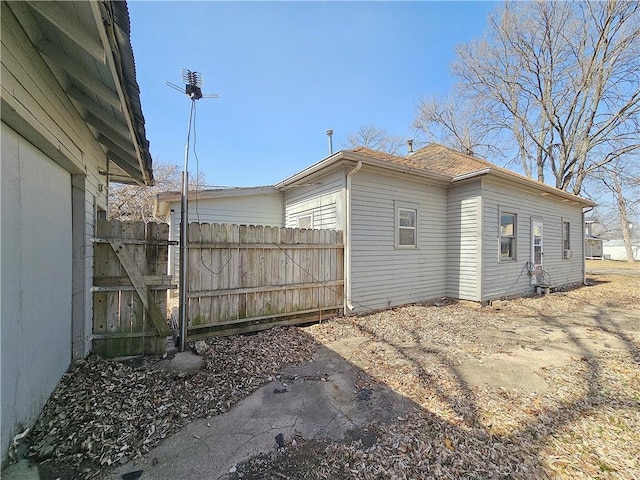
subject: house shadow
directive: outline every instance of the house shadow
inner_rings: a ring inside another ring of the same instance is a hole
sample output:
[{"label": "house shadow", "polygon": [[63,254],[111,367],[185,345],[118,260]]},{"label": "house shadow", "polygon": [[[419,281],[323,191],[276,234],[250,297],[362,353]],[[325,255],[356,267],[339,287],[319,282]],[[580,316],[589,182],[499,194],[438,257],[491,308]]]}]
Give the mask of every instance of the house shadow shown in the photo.
[{"label": "house shadow", "polygon": [[[495,354],[484,357],[500,374],[506,361],[518,354],[541,355],[537,345],[523,341],[536,328],[563,337],[558,342],[571,354],[570,371],[561,380],[573,383],[568,395],[560,394],[567,385],[555,385],[553,375],[563,367],[544,369],[550,389],[543,395],[530,391],[511,391],[507,384],[481,389],[465,370],[465,362],[439,338],[416,323],[395,336],[377,327],[365,316],[335,321],[349,325],[349,334],[320,337],[313,330],[301,327],[302,342],[315,351],[312,360],[296,364],[277,363],[287,346],[275,333],[260,332],[229,349],[231,340],[209,340],[214,347],[200,371],[186,376],[161,374],[148,367],[138,381],[149,381],[156,391],[121,385],[121,395],[139,395],[138,402],[155,401],[159,394],[179,403],[182,396],[198,408],[199,420],[189,421],[177,432],[170,434],[141,458],[135,458],[113,471],[100,470],[100,478],[115,480],[142,470],[145,480],[177,478],[263,479],[354,478],[391,478],[395,473],[402,478],[547,478],[557,473],[550,464],[549,450],[558,439],[587,420],[616,412],[640,412],[639,399],[610,383],[611,354],[621,354],[637,368],[640,363],[640,346],[634,337],[632,316],[613,317],[605,307],[591,306],[584,316],[572,321],[535,312],[532,318],[512,319],[513,330],[498,324],[505,335],[519,335],[511,348],[494,348]],[[254,371],[236,357],[238,352],[249,340],[263,342],[250,362],[269,365],[268,370]],[[589,453],[588,465],[606,472],[622,468],[596,448]],[[130,439],[141,443],[151,424],[132,419]],[[72,472],[60,471],[54,461],[41,468],[55,478],[80,478]],[[215,380],[229,368],[244,372],[231,383]],[[598,472],[569,470],[568,474],[595,476]],[[595,333],[604,335],[612,348],[602,346],[602,337],[590,338]],[[186,395],[199,387],[201,395]],[[158,378],[167,384],[161,391]],[[221,397],[220,391],[234,387]],[[522,374],[534,376],[529,368]],[[171,410],[183,408],[176,403]]]},{"label": "house shadow", "polygon": [[[563,387],[551,384],[547,395],[519,394],[497,386],[488,397],[467,381],[459,361],[445,349],[423,344],[424,332],[410,328],[403,333],[413,341],[398,341],[371,327],[364,316],[354,323],[358,337],[351,352],[345,354],[344,344],[338,351],[331,350],[331,343],[319,347],[320,355],[330,359],[330,365],[346,365],[358,381],[352,393],[355,404],[369,413],[351,425],[342,438],[296,436],[297,446],[281,452],[257,455],[239,465],[234,473],[221,476],[228,479],[309,478],[392,478],[462,478],[550,478],[561,472],[571,475],[597,475],[617,471],[620,466],[604,450],[594,449],[585,454],[585,470],[579,465],[558,467],[558,463],[572,463],[572,458],[550,460],[550,447],[575,427],[579,435],[582,422],[607,414],[607,408],[640,413],[640,402],[632,395],[610,392],[607,358],[593,348],[597,341],[588,337],[595,330],[602,333],[620,349],[636,366],[640,364],[640,346],[627,330],[634,327],[624,319],[613,319],[605,308],[593,310],[582,322],[567,322],[562,318],[536,313],[541,328],[561,333],[564,337],[562,342],[572,355],[570,377],[575,389],[568,397],[556,393]],[[408,381],[418,382],[412,395],[408,389],[371,374],[357,355],[368,355],[367,344],[386,351],[390,369],[407,370]],[[488,398],[506,409],[523,410],[502,425],[490,416],[486,403]],[[375,476],[369,468],[380,468]],[[553,373],[554,368],[542,368]],[[615,394],[615,406],[610,403]],[[372,391],[365,397],[361,392]]]}]

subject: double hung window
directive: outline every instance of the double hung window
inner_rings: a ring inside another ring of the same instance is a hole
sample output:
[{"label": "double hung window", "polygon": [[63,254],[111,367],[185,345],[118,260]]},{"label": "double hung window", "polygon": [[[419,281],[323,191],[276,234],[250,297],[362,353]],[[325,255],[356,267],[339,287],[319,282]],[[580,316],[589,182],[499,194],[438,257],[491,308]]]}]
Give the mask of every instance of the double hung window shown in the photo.
[{"label": "double hung window", "polygon": [[513,213],[501,212],[500,215],[500,261],[516,260],[517,234],[517,215]]}]

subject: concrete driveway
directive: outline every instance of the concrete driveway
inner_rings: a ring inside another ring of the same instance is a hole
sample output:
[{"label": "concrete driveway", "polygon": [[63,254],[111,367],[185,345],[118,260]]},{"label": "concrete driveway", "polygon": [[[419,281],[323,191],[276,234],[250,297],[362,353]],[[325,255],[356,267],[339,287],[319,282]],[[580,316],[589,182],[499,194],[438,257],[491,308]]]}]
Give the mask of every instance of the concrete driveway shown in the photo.
[{"label": "concrete driveway", "polygon": [[411,403],[383,385],[372,385],[359,389],[355,387],[365,381],[361,371],[332,350],[321,347],[307,365],[285,368],[279,378],[265,385],[224,414],[193,422],[177,433],[168,438],[145,459],[127,463],[108,478],[115,480],[142,471],[142,480],[215,479],[228,473],[240,462],[252,456],[279,448],[275,437],[281,434],[282,441],[288,445],[296,435],[306,438],[323,438],[340,441],[347,434],[353,438],[367,433],[358,430],[373,422],[378,423],[393,421],[405,414]]}]

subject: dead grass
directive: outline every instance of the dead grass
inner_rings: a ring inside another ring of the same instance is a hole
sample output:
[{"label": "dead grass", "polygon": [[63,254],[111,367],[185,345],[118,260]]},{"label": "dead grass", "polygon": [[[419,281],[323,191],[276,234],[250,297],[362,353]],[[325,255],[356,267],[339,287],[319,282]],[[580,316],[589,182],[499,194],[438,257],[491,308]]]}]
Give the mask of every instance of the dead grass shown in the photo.
[{"label": "dead grass", "polygon": [[[337,340],[349,336],[366,336],[370,340],[362,345],[359,366],[375,379],[409,398],[418,406],[411,419],[382,428],[383,434],[376,445],[366,450],[353,445],[331,444],[321,467],[312,473],[314,478],[544,478],[573,479],[577,478],[640,479],[640,441],[637,434],[640,429],[640,325],[640,277],[598,276],[594,285],[557,295],[519,299],[503,303],[500,311],[461,304],[442,306],[409,306],[358,318],[341,319],[307,329],[317,341],[330,346]],[[533,373],[543,378],[549,387],[540,391],[493,385],[471,385],[461,377],[461,366],[470,361],[489,364],[500,356],[531,353],[531,358],[548,347],[549,337],[566,343],[573,353],[565,362],[539,365]],[[611,315],[621,313],[622,324],[611,322]]]},{"label": "dead grass", "polygon": [[640,261],[632,262],[617,260],[586,260],[586,267],[587,271],[600,270],[617,270],[636,269],[640,270]]}]

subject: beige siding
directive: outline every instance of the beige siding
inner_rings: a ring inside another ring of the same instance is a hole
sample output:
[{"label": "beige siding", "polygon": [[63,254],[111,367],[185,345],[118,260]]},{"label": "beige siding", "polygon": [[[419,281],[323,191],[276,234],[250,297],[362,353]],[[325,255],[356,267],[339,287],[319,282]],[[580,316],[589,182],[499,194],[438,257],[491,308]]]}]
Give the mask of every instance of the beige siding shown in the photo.
[{"label": "beige siding", "polygon": [[[447,221],[446,188],[415,182],[409,179],[387,176],[369,172],[363,169],[352,177],[351,208],[351,276],[351,296],[348,300],[357,312],[422,301],[446,295],[446,247]],[[416,205],[418,210],[418,249],[395,249],[395,202]]]},{"label": "beige siding", "polygon": [[298,218],[310,215],[313,217],[313,229],[331,229],[344,230],[344,203],[345,173],[344,168],[324,176],[313,185],[295,188],[285,193],[285,226],[289,228],[298,228]]},{"label": "beige siding", "polygon": [[447,232],[447,296],[462,299],[476,301],[480,300],[481,246],[481,206],[480,181],[467,184],[449,187],[447,210],[448,225]]},{"label": "beige siding", "polygon": [[[486,179],[482,182],[483,206],[483,269],[482,300],[485,301],[507,295],[525,294],[533,292],[532,280],[527,273],[527,262],[531,262],[531,223],[533,219],[543,221],[543,270],[549,274],[552,285],[561,285],[583,282],[582,264],[584,255],[582,236],[582,208],[554,198],[550,196],[541,196],[535,192],[530,192]],[[518,214],[517,235],[517,261],[499,262],[499,209]],[[570,222],[572,259],[563,259],[562,228],[563,220]]]}]

